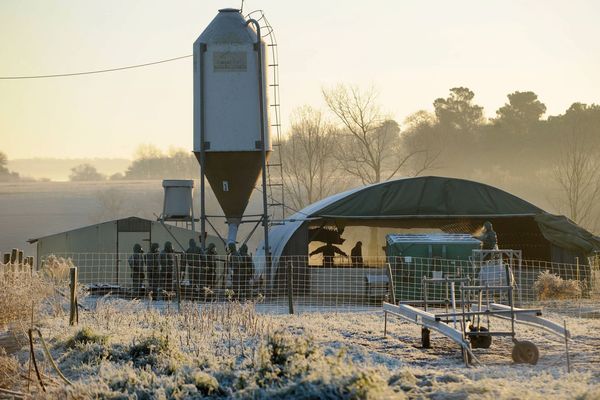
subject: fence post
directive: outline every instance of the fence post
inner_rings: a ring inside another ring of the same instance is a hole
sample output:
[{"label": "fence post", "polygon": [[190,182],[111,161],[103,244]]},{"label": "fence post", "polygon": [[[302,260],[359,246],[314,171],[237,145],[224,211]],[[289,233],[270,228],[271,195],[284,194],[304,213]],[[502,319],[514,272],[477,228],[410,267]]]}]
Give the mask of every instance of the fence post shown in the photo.
[{"label": "fence post", "polygon": [[10,262],[11,264],[15,264],[17,260],[18,254],[18,250],[17,248],[13,248],[11,252],[10,258]]},{"label": "fence post", "polygon": [[291,261],[287,261],[287,269],[286,273],[287,279],[287,286],[288,302],[289,314],[294,314],[293,290],[293,279],[292,275],[293,269],[293,265]]},{"label": "fence post", "polygon": [[78,324],[78,309],[77,288],[77,284],[78,278],[77,267],[71,267],[70,270],[70,311],[69,324],[72,326]]},{"label": "fence post", "polygon": [[4,258],[3,263],[8,265],[9,263],[10,265],[11,254],[9,253],[4,253]]},{"label": "fence post", "polygon": [[176,286],[176,292],[178,308],[178,312],[181,312],[181,295],[180,274],[180,261],[181,257],[179,257],[179,254],[175,256],[175,264]]},{"label": "fence post", "polygon": [[389,283],[390,295],[390,299],[392,304],[396,305],[395,285],[391,268],[391,263],[387,263],[386,273],[388,277]]}]

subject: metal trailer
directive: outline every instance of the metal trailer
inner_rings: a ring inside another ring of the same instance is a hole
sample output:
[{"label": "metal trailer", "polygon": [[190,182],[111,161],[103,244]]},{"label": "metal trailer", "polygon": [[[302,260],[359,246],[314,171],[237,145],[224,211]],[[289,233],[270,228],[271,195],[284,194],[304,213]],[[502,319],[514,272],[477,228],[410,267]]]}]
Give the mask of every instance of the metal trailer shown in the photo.
[{"label": "metal trailer", "polygon": [[[424,348],[430,348],[430,331],[435,330],[460,345],[466,367],[473,362],[479,363],[473,352],[474,348],[490,348],[494,336],[510,336],[514,344],[511,357],[515,363],[526,363],[535,365],[539,357],[539,350],[533,342],[524,340],[516,340],[515,323],[523,323],[555,334],[567,341],[571,334],[562,326],[541,317],[542,313],[541,309],[524,309],[514,307],[514,284],[506,285],[472,285],[470,279],[461,277],[455,278],[445,278],[423,278],[423,300],[400,302],[400,304],[383,302],[384,320],[384,336],[387,335],[387,315],[391,314],[422,326],[422,344]],[[441,284],[446,286],[446,299],[441,301],[427,299],[427,286]],[[510,321],[510,331],[493,331],[489,322],[491,317]],[[505,294],[509,305],[494,302],[498,294]],[[444,312],[429,311],[431,305],[444,306]],[[506,266],[507,277],[513,276],[510,267]],[[414,303],[422,305],[422,308],[413,307]],[[456,284],[460,297],[456,299]],[[482,324],[482,319],[486,319],[487,323]]]}]

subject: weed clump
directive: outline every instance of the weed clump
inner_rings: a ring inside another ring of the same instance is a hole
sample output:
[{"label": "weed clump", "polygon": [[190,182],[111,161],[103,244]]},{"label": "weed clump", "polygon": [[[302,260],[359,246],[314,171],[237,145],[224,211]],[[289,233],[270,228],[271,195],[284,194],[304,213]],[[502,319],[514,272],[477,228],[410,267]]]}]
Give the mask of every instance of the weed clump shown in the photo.
[{"label": "weed clump", "polygon": [[15,357],[9,356],[5,353],[4,349],[0,348],[0,388],[10,388],[14,385],[20,381],[21,366]]},{"label": "weed clump", "polygon": [[179,367],[176,359],[177,355],[174,347],[167,336],[157,336],[153,335],[142,339],[140,341],[131,345],[126,349],[124,354],[115,354],[114,357],[126,361],[131,361],[135,367],[144,367],[148,366],[152,368],[162,367],[164,371],[170,374],[174,373]]},{"label": "weed clump", "polygon": [[195,371],[193,375],[193,383],[199,392],[204,395],[210,395],[218,391],[219,387],[219,383],[215,377],[205,372],[201,371]]},{"label": "weed clump", "polygon": [[0,311],[0,329],[14,322],[24,321],[31,318],[32,308],[35,315],[37,313],[37,309],[42,301],[51,294],[51,287],[42,279],[38,273],[32,273],[28,266],[26,269],[19,265],[3,264],[0,263]]},{"label": "weed clump", "polygon": [[105,345],[108,341],[108,336],[101,335],[97,333],[90,327],[85,326],[80,330],[71,338],[65,344],[67,348],[75,348],[79,346],[91,344]]},{"label": "weed clump", "polygon": [[534,284],[534,290],[539,300],[554,300],[573,299],[581,296],[582,290],[580,282],[576,280],[564,279],[561,277],[546,270],[540,274]]}]

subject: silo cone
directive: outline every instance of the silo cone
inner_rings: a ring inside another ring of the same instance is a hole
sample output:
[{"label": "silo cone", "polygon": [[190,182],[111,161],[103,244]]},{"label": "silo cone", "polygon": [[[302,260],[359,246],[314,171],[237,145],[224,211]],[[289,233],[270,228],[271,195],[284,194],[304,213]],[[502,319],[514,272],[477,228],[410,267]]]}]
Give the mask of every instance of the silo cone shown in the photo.
[{"label": "silo cone", "polygon": [[[228,225],[228,243],[235,242],[238,228],[252,192],[262,172],[262,153],[254,151],[242,151],[238,152],[205,152],[205,175],[226,217]],[[200,153],[195,153],[199,161]],[[271,153],[267,151],[267,158]]]},{"label": "silo cone", "polygon": [[269,154],[271,147],[269,125],[266,73],[267,61],[264,41],[260,39],[237,9],[222,9],[194,43],[194,152],[200,163],[204,154],[204,173],[223,211],[229,225],[228,242],[235,242],[238,228],[250,197],[262,170],[263,132],[265,151]]}]

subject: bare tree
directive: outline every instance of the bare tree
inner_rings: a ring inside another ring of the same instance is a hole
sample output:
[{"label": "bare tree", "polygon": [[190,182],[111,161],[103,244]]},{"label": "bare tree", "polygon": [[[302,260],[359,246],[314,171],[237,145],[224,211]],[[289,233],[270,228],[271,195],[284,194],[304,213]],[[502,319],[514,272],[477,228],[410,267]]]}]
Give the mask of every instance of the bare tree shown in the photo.
[{"label": "bare tree", "polygon": [[561,135],[561,139],[558,162],[554,170],[554,175],[560,189],[560,196],[557,206],[560,212],[566,213],[572,220],[595,233],[600,227],[600,130],[598,122],[600,118],[600,106],[595,104],[589,105],[575,102],[562,116],[548,118],[551,122],[559,128],[557,132]]},{"label": "bare tree", "polygon": [[567,213],[568,217],[578,224],[594,232],[598,232],[600,225],[600,149],[595,141],[580,131],[577,127],[573,127],[572,131],[564,136],[559,159],[554,172],[555,178],[560,188],[561,194],[557,204],[559,211]]},{"label": "bare tree", "polygon": [[400,146],[400,130],[398,124],[382,112],[377,102],[377,93],[373,88],[362,90],[355,86],[340,85],[330,89],[323,89],[323,95],[329,108],[338,118],[342,126],[338,131],[337,145],[338,149],[335,154],[341,168],[348,174],[360,179],[363,184],[370,184],[388,180],[398,173],[415,154],[411,153],[407,154]]},{"label": "bare tree", "polygon": [[281,146],[284,177],[284,183],[287,196],[295,208],[302,208],[333,193],[339,186],[336,182],[337,169],[332,154],[335,142],[331,124],[325,121],[321,112],[308,106],[303,106],[294,111],[291,118],[291,131],[287,139],[283,142]]},{"label": "bare tree", "polygon": [[443,151],[445,138],[438,124],[435,115],[424,110],[420,110],[408,116],[404,121],[405,129],[402,139],[403,148],[410,154],[415,154],[408,163],[407,168],[411,176],[418,176],[423,173],[440,167],[440,156]]}]

